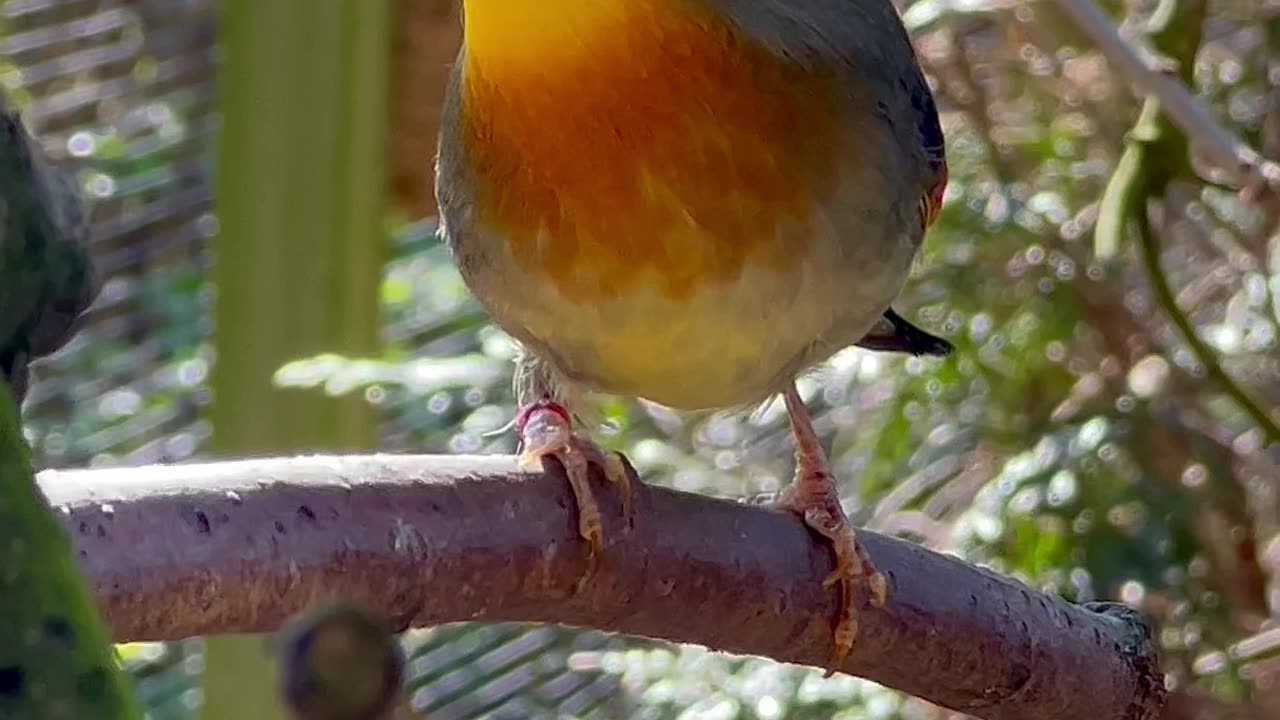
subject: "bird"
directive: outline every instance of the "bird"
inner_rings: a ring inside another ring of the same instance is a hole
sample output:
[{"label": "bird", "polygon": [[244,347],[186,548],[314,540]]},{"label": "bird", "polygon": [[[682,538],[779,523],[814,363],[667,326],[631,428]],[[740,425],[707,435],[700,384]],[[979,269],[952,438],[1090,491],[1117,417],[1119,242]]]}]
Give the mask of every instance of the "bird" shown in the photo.
[{"label": "bird", "polygon": [[519,349],[514,367],[520,466],[534,472],[552,458],[561,462],[576,501],[578,529],[594,561],[603,548],[602,514],[587,479],[592,465],[620,489],[626,514],[632,486],[625,459],[592,441],[583,407],[595,393],[639,398],[679,411],[744,410],[783,398],[795,443],[795,479],[774,498],[776,508],[796,514],[832,548],[836,566],[823,585],[839,593],[828,674],[840,666],[854,645],[861,605],[884,606],[888,583],[859,544],[841,505],[835,478],[795,380],[848,346],[918,355],[947,355],[953,346],[904,320],[892,307],[941,208],[947,181],[945,144],[937,107],[903,22],[888,0],[463,0],[463,40],[446,88],[435,164],[435,191],[441,234],[467,288]]},{"label": "bird", "polygon": [[28,388],[30,363],[61,348],[74,334],[82,316],[98,293],[99,285],[89,250],[90,230],[82,200],[65,171],[48,158],[36,139],[29,134],[17,113],[7,111],[0,100],[0,187],[4,187],[4,224],[0,231],[0,380],[6,383],[13,400],[21,407]]}]

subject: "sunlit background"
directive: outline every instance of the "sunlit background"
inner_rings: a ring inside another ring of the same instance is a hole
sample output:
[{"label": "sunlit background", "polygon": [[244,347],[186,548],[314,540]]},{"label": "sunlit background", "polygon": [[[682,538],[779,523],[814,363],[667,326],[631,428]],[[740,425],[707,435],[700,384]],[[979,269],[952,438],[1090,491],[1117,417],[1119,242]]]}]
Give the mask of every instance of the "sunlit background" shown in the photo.
[{"label": "sunlit background", "polygon": [[[1099,205],[1142,104],[1049,2],[919,0],[901,4],[942,109],[952,176],[944,210],[898,308],[959,346],[952,360],[913,360],[850,349],[802,383],[832,453],[853,522],[955,553],[1077,600],[1122,599],[1155,619],[1178,718],[1280,718],[1280,629],[1275,629],[1280,563],[1280,445],[1244,411],[1212,367],[1219,364],[1241,393],[1276,422],[1280,396],[1280,262],[1274,213],[1237,201],[1234,191],[1181,171],[1152,208],[1159,272],[1210,353],[1209,362],[1184,340],[1153,285],[1152,263],[1128,232],[1110,260],[1094,235]],[[215,0],[9,0],[1,5],[0,79],[50,152],[71,162],[94,209],[94,249],[105,283],[85,329],[65,351],[40,365],[25,413],[41,467],[128,465],[209,457],[214,353],[211,242],[223,224],[215,214],[214,169],[220,118],[238,107],[218,85],[218,60],[243,49],[223,46]],[[511,434],[489,435],[511,419],[511,346],[469,298],[433,228],[429,182],[442,71],[456,41],[457,17],[442,0],[399,0],[393,40],[392,187],[384,235],[345,238],[387,260],[379,289],[382,353],[354,356],[339,343],[280,363],[273,381],[283,394],[338,395],[373,409],[378,449],[417,452],[510,452]],[[473,718],[945,718],[950,714],[869,683],[757,660],[560,628],[462,624],[406,634],[413,702],[433,720]],[[626,400],[606,400],[606,443],[626,451],[650,482],[733,498],[777,487],[791,478],[790,443],[780,406],[751,417],[686,417]],[[1223,125],[1269,157],[1280,157],[1280,6],[1275,0],[1214,0],[1206,5],[1193,88]],[[218,673],[222,688],[257,671],[247,656],[204,654],[202,641],[122,648],[152,719],[202,718],[202,682]],[[1156,1],[1105,4],[1126,35],[1141,37]],[[279,278],[280,298],[307,292],[296,278]],[[220,257],[222,278],[253,256]],[[223,701],[207,720],[244,717]],[[254,302],[273,303],[269,287]]]}]

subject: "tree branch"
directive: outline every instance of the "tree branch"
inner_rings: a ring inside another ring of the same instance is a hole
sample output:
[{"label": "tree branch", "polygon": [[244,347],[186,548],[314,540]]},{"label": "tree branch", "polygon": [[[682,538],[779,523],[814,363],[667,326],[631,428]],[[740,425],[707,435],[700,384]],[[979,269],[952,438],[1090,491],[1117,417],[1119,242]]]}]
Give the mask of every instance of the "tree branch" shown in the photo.
[{"label": "tree branch", "polygon": [[[1189,316],[1181,310],[1169,279],[1161,267],[1160,244],[1153,231],[1147,214],[1149,200],[1165,196],[1169,184],[1185,170],[1187,136],[1175,127],[1176,119],[1162,96],[1148,98],[1135,125],[1127,137],[1125,151],[1100,202],[1095,247],[1100,258],[1114,256],[1124,235],[1132,227],[1137,236],[1139,254],[1158,301],[1179,334],[1208,374],[1239,406],[1259,428],[1267,444],[1280,443],[1280,427],[1267,410],[1227,373],[1214,351],[1199,337]],[[1196,55],[1201,43],[1201,30],[1207,10],[1205,0],[1162,0],[1151,27],[1153,47],[1176,63],[1182,80],[1191,80]],[[1168,78],[1182,89],[1178,74]]]},{"label": "tree branch", "polygon": [[[50,502],[58,508],[118,641],[172,639],[201,634],[270,631],[317,600],[338,596],[387,614],[398,628],[465,620],[546,622],[592,627],[819,666],[828,657],[836,594],[821,588],[833,562],[828,551],[792,515],[641,484],[634,498],[636,521],[626,528],[619,512],[606,513],[606,546],[596,575],[575,591],[586,567],[586,546],[577,536],[567,484],[558,465],[545,476],[519,474],[511,457],[378,456],[247,460],[217,464],[45,472],[38,479]],[[919,546],[864,531],[861,541],[889,580],[889,601],[882,610],[863,610],[859,638],[843,670],[989,720],[1077,717],[1147,720],[1157,716],[1165,691],[1147,629],[1131,611],[1113,605],[1081,607]],[[603,507],[620,507],[614,490],[597,477]]]},{"label": "tree branch", "polygon": [[1116,71],[1123,75],[1146,96],[1152,96],[1160,101],[1162,108],[1210,162],[1232,182],[1255,191],[1261,186],[1268,188],[1272,194],[1280,192],[1280,165],[1267,160],[1221,126],[1178,78],[1158,66],[1159,58],[1144,58],[1135,47],[1121,36],[1112,22],[1092,0],[1056,0],[1056,4],[1097,47]]}]

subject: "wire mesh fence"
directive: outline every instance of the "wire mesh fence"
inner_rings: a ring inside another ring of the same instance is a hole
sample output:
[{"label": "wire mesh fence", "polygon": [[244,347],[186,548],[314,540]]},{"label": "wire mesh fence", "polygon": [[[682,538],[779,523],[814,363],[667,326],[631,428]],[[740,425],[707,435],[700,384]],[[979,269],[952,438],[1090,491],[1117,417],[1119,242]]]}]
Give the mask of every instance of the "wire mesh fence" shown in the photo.
[{"label": "wire mesh fence", "polygon": [[[72,168],[92,210],[92,248],[104,287],[74,342],[39,365],[24,414],[38,465],[42,468],[172,462],[198,457],[210,432],[202,412],[210,398],[208,243],[217,228],[212,196],[213,148],[218,125],[215,77],[217,36],[214,0],[13,0],[0,6],[0,76],[29,128],[52,155]],[[573,653],[600,651],[611,642],[604,635],[559,629],[462,624],[406,635],[413,703],[433,718],[589,716],[616,696],[618,681],[594,669],[575,671],[569,665]],[[158,720],[198,717],[199,641],[127,648],[124,655],[150,717]],[[390,449],[477,449],[476,434],[446,432],[460,415],[449,407],[455,393],[445,391],[422,402],[414,393],[370,394],[387,409],[383,445]],[[389,342],[416,354],[450,355],[465,350],[486,322],[474,306],[448,313],[421,312],[429,303],[401,313],[390,307],[385,334]],[[408,226],[398,236],[387,275],[410,277],[447,264],[428,221]],[[460,408],[476,404],[476,390],[457,397]]]},{"label": "wire mesh fence", "polygon": [[207,361],[202,345],[209,328],[201,282],[207,240],[213,229],[210,150],[216,123],[213,106],[214,32],[212,1],[101,2],[32,0],[3,5],[4,36],[0,43],[4,81],[28,125],[53,155],[74,168],[93,213],[92,248],[104,285],[81,334],[58,356],[40,365],[26,413],[40,464],[50,467],[180,460],[196,453],[208,429],[200,420],[200,408],[209,395],[201,385]]}]

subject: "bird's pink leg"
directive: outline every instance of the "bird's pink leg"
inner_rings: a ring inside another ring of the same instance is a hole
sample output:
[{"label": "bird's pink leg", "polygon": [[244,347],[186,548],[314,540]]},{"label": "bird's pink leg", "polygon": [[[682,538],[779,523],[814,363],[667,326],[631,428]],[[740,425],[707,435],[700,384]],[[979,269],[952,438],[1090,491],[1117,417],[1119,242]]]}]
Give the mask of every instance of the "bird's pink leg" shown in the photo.
[{"label": "bird's pink leg", "polygon": [[823,584],[827,588],[838,585],[840,593],[840,607],[834,631],[834,647],[827,675],[831,675],[840,666],[851,649],[858,630],[858,612],[854,605],[855,583],[865,583],[871,603],[878,608],[884,605],[887,590],[884,576],[875,569],[866,553],[858,544],[840,504],[837,487],[805,406],[793,383],[783,394],[794,437],[797,465],[795,481],[779,494],[776,505],[801,516],[806,524],[829,541],[835,553],[836,568]]},{"label": "bird's pink leg", "polygon": [[600,509],[589,483],[590,465],[599,466],[608,480],[618,486],[622,499],[624,517],[629,521],[631,516],[631,480],[626,464],[620,454],[603,450],[593,442],[573,432],[570,412],[549,398],[545,397],[522,408],[517,416],[516,430],[521,442],[520,467],[527,471],[542,471],[544,457],[553,456],[559,459],[564,468],[576,501],[579,533],[590,545],[588,577],[594,572],[602,545],[602,522]]}]

